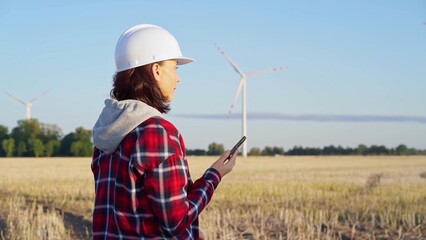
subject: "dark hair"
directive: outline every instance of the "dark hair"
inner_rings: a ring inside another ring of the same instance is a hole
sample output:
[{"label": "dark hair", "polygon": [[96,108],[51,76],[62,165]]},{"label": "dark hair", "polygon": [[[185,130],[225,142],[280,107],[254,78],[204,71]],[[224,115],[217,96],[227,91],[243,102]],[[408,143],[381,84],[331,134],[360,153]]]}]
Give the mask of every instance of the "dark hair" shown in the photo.
[{"label": "dark hair", "polygon": [[[170,106],[167,103],[167,98],[162,94],[157,82],[151,71],[153,63],[138,67],[127,70],[121,71],[116,73],[113,78],[113,88],[110,92],[110,97],[119,101],[128,99],[139,100],[155,108],[162,113],[166,113],[170,110]],[[162,64],[160,61],[158,64]]]}]

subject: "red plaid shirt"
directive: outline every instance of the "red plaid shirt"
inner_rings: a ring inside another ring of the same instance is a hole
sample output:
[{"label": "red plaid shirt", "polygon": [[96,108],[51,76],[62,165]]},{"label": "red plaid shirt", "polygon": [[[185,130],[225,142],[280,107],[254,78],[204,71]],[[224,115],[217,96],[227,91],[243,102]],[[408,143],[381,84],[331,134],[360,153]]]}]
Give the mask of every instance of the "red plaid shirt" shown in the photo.
[{"label": "red plaid shirt", "polygon": [[190,177],[183,139],[175,127],[169,122],[161,118],[153,117],[143,122],[125,137],[114,153],[106,154],[95,147],[91,166],[95,181],[95,202],[93,214],[93,239],[200,239],[198,227],[198,216],[211,199],[214,191],[221,179],[219,172],[212,168],[208,169],[201,178],[193,183]]}]

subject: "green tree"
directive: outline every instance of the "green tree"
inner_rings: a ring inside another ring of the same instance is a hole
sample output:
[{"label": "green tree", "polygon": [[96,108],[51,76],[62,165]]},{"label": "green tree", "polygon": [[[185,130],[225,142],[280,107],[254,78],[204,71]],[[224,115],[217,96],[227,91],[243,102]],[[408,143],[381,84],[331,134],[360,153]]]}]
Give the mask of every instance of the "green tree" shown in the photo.
[{"label": "green tree", "polygon": [[41,133],[41,129],[39,121],[36,119],[29,119],[25,120],[22,120],[18,121],[18,129],[19,127],[28,139],[35,139]]},{"label": "green tree", "polygon": [[[0,142],[9,138],[8,129],[6,126],[0,125]],[[3,148],[0,148],[0,157],[5,156],[6,156],[6,153]]]},{"label": "green tree", "polygon": [[317,156],[322,154],[322,150],[318,148],[311,147],[307,147],[303,149],[304,153],[304,155]]},{"label": "green tree", "polygon": [[359,144],[356,150],[355,151],[357,155],[366,155],[367,153],[368,146],[367,148],[367,146],[363,144]]},{"label": "green tree", "polygon": [[213,155],[215,156],[220,155],[224,153],[224,148],[223,144],[214,143],[210,143],[212,144],[209,144],[208,148],[207,155]]},{"label": "green tree", "polygon": [[60,145],[60,142],[57,140],[52,140],[54,139],[50,140],[45,144],[45,153],[47,157],[50,157],[58,154],[59,149]]},{"label": "green tree", "polygon": [[205,156],[207,154],[206,150],[202,149],[198,149],[190,150],[192,149],[187,149],[186,152],[187,155],[190,156]]},{"label": "green tree", "polygon": [[374,155],[388,155],[389,151],[386,147],[382,145],[378,146],[377,145],[373,145],[367,149],[367,154]]},{"label": "green tree", "polygon": [[40,139],[45,143],[49,142],[51,140],[60,140],[63,136],[63,134],[61,128],[55,124],[41,124],[41,133],[39,136]]},{"label": "green tree", "polygon": [[273,147],[267,146],[261,151],[261,155],[268,156],[283,155],[284,153],[284,149],[281,147]]},{"label": "green tree", "polygon": [[25,142],[21,141],[19,143],[18,141],[18,146],[16,150],[17,156],[20,157],[24,155],[27,151],[27,144],[26,146]]},{"label": "green tree", "polygon": [[8,128],[6,126],[0,125],[0,140],[2,140],[7,139],[9,135],[8,132]]},{"label": "green tree", "polygon": [[338,149],[333,145],[329,145],[331,146],[327,146],[323,148],[322,153],[325,155],[337,155]]},{"label": "green tree", "polygon": [[275,155],[273,151],[273,148],[269,146],[267,146],[262,150],[261,155],[266,156],[271,156]]},{"label": "green tree", "polygon": [[66,156],[90,156],[92,153],[93,149],[93,145],[91,141],[91,130],[87,130],[81,127],[77,127],[79,128],[76,128],[75,132],[69,134],[64,137],[61,141],[59,152],[59,155]]},{"label": "green tree", "polygon": [[74,141],[74,137],[75,133],[72,132],[72,133],[67,134],[60,142],[59,155],[62,156],[70,156],[71,154],[71,145]]},{"label": "green tree", "polygon": [[92,134],[91,135],[91,130],[84,129],[83,127],[78,127],[77,129],[76,127],[75,134],[75,140],[88,140],[90,141]]},{"label": "green tree", "polygon": [[260,148],[254,147],[252,148],[251,148],[248,154],[248,155],[253,156],[259,156],[261,155],[261,151]]},{"label": "green tree", "polygon": [[41,140],[39,139],[31,139],[29,140],[30,152],[34,155],[32,156],[38,157],[43,156],[43,155],[45,148]]},{"label": "green tree", "polygon": [[60,144],[60,140],[63,136],[62,131],[57,125],[53,124],[41,124],[41,132],[38,136],[37,138],[40,139],[45,147],[45,151],[44,155],[48,157],[54,156],[58,156]]},{"label": "green tree", "polygon": [[22,120],[18,121],[18,126],[12,129],[11,136],[15,141],[17,144],[18,142],[18,148],[16,149],[18,157],[19,156],[30,156],[34,155],[32,151],[31,145],[30,143],[31,139],[38,139],[41,133],[41,129],[40,124],[37,119],[29,119],[27,120]]},{"label": "green tree", "polygon": [[282,147],[273,147],[272,151],[274,155],[284,155],[284,148]]},{"label": "green tree", "polygon": [[401,144],[397,146],[396,150],[396,154],[399,155],[407,155],[408,151],[408,149],[406,145],[402,144]]},{"label": "green tree", "polygon": [[294,147],[286,152],[287,155],[303,155],[304,151],[302,146],[294,146]]},{"label": "green tree", "polygon": [[13,157],[14,148],[15,146],[14,139],[10,138],[8,139],[4,139],[2,142],[2,149],[4,150],[6,158],[7,157]]},{"label": "green tree", "polygon": [[73,156],[91,156],[93,150],[93,146],[91,142],[86,140],[79,140],[81,141],[76,141],[72,143],[70,147],[70,151]]}]

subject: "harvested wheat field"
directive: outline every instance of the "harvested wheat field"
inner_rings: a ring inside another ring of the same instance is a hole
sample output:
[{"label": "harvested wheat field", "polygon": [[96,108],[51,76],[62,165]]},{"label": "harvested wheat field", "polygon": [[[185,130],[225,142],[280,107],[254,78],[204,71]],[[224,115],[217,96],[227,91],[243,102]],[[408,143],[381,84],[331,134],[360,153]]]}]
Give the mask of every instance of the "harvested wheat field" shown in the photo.
[{"label": "harvested wheat field", "polygon": [[[315,157],[251,157],[244,159],[240,157],[234,171],[223,179],[209,205],[200,216],[200,224],[206,239],[378,239],[426,239],[426,156],[414,156],[392,157],[387,156]],[[91,158],[0,158],[0,239],[90,239],[91,218],[94,190],[93,178],[90,169]],[[217,158],[213,157],[188,157],[192,178],[196,179]]]}]

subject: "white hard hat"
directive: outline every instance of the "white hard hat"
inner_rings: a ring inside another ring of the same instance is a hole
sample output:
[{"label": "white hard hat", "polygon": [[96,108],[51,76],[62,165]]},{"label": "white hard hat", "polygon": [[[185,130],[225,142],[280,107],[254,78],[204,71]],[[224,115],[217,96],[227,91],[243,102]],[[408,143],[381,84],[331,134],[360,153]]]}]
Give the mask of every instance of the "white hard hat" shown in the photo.
[{"label": "white hard hat", "polygon": [[183,57],[178,43],[174,36],[164,29],[158,26],[149,24],[140,24],[132,27],[125,31],[120,37],[116,45],[115,52],[116,71],[118,72],[156,62],[173,59],[177,60],[178,65],[186,64],[192,62],[194,59]]}]

